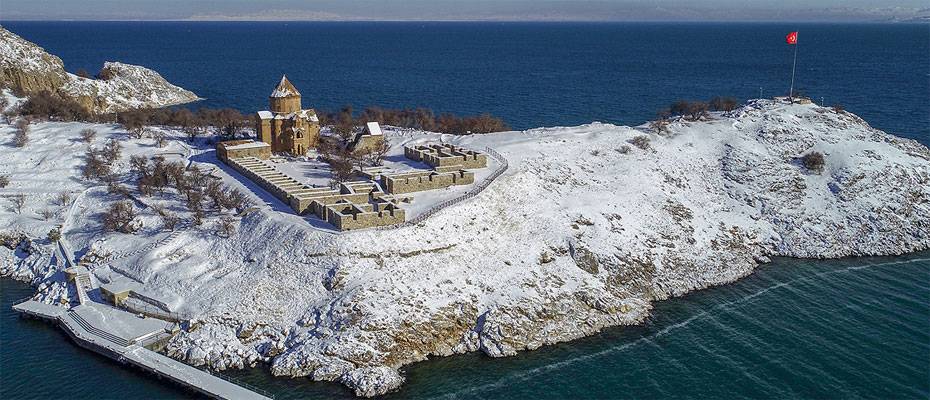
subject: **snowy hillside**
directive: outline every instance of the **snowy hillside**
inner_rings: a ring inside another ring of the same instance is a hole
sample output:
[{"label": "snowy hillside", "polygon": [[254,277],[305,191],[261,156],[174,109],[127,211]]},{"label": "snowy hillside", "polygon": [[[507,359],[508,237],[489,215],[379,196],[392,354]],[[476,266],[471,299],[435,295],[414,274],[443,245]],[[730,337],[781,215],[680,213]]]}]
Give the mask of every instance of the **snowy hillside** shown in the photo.
[{"label": "snowy hillside", "polygon": [[28,93],[45,90],[75,99],[85,107],[97,113],[118,112],[136,108],[155,108],[191,102],[200,99],[193,93],[173,85],[168,82],[156,72],[144,67],[113,62],[105,62],[100,76],[107,76],[107,79],[88,79],[66,72],[61,59],[48,53],[40,47],[0,27],[0,87],[16,88]]},{"label": "snowy hillside", "polygon": [[[362,396],[378,395],[403,384],[398,367],[433,356],[475,351],[498,357],[595,333],[604,327],[641,322],[649,314],[652,302],[739,279],[772,256],[815,257],[900,254],[930,247],[930,150],[923,145],[873,129],[855,115],[817,106],[757,100],[742,108],[700,122],[672,121],[668,133],[656,135],[645,128],[599,124],[469,136],[387,132],[393,144],[441,140],[476,149],[491,147],[509,159],[510,169],[476,198],[441,211],[418,226],[337,234],[317,230],[267,194],[254,197],[261,209],[241,218],[237,235],[224,239],[204,229],[190,229],[149,249],[94,270],[100,280],[134,279],[144,290],[176,311],[196,317],[199,323],[170,342],[167,354],[190,363],[224,369],[269,362],[274,374],[343,382]],[[107,202],[107,196],[86,196],[65,215],[69,222],[63,233],[75,249],[111,254],[141,248],[166,236],[153,230],[139,235],[102,234],[92,212]],[[78,179],[70,158],[32,157],[18,151],[2,151],[0,167],[11,170],[11,185],[0,192],[8,194],[37,185],[36,181]],[[51,247],[36,240],[33,255],[0,247],[3,274],[28,278],[37,275],[45,290],[62,295],[54,277],[44,280]],[[37,227],[29,208],[22,213],[0,212],[0,225],[42,238],[49,227]],[[79,124],[41,124],[36,130],[57,130],[61,133],[29,146],[63,146],[80,128]],[[798,159],[814,150],[826,156],[822,172],[809,170]],[[249,185],[226,167],[216,169],[214,174],[232,185]],[[212,158],[181,151],[211,169]]]}]

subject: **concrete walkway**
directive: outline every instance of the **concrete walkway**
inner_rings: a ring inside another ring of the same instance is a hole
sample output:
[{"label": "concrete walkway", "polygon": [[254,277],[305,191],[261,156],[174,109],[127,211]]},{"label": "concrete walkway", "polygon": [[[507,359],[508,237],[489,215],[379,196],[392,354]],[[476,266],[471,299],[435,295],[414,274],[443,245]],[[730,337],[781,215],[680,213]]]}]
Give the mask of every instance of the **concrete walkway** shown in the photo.
[{"label": "concrete walkway", "polygon": [[140,345],[139,341],[165,331],[166,323],[152,318],[143,319],[129,313],[100,304],[85,304],[69,309],[46,304],[32,299],[12,306],[15,311],[56,323],[80,346],[99,353],[121,362],[130,364],[213,398],[220,399],[251,399],[266,400],[270,398],[216,376],[150,350]]}]

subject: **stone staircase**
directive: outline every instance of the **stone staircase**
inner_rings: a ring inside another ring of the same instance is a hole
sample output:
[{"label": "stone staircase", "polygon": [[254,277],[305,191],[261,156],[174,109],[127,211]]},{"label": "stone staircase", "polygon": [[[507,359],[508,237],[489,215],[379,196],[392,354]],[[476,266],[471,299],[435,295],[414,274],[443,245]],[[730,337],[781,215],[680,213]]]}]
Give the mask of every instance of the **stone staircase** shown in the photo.
[{"label": "stone staircase", "polygon": [[93,289],[93,284],[91,280],[90,276],[88,272],[80,272],[75,277],[75,288],[77,292],[80,305],[90,302],[87,292]]},{"label": "stone staircase", "polygon": [[93,326],[77,313],[72,310],[67,313],[69,318],[86,331],[94,335],[123,347],[127,347],[134,343],[130,342],[130,341],[107,332]]}]

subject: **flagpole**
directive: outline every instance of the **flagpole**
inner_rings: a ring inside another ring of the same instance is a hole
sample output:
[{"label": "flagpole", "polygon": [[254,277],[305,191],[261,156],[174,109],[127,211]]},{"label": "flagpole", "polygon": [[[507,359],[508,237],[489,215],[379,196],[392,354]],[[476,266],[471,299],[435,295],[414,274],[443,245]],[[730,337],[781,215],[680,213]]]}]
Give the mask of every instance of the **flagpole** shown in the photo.
[{"label": "flagpole", "polygon": [[[791,82],[789,92],[789,100],[792,104],[793,102],[793,86],[795,78],[795,69],[796,65],[797,51],[798,47],[797,40],[795,40],[794,48],[795,48],[793,60]],[[796,36],[797,38],[797,32],[796,34],[795,38]]]}]

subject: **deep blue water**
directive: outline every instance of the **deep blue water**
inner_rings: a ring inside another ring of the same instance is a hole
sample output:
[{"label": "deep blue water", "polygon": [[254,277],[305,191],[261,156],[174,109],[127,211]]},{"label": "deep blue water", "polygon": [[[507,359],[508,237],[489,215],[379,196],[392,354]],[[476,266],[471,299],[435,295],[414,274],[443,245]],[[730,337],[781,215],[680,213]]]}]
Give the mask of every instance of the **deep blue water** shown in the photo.
[{"label": "deep blue water", "polygon": [[[596,120],[638,125],[676,98],[704,99],[717,94],[746,98],[787,93],[792,50],[782,42],[785,32],[799,29],[798,87],[817,100],[842,104],[877,127],[930,145],[930,25],[740,24],[561,24],[439,23],[75,23],[6,22],[2,25],[62,57],[68,69],[96,71],[106,59],[151,66],[171,81],[208,98],[200,105],[253,111],[264,107],[269,93],[284,72],[303,92],[306,106],[329,109],[345,104],[424,107],[463,114],[489,112],[504,118],[516,128],[587,123]],[[657,304],[653,318],[644,326],[614,328],[596,336],[502,359],[490,359],[479,354],[436,359],[405,368],[408,384],[388,398],[802,398],[930,398],[930,252],[906,256],[825,261],[777,259],[742,281]],[[0,280],[0,398],[178,398],[190,394],[72,346],[65,336],[45,324],[17,319],[8,305],[31,291],[27,286]],[[265,369],[236,372],[237,376],[275,392],[278,398],[338,398],[352,395],[340,385],[271,377]]]},{"label": "deep blue water", "polygon": [[842,104],[879,128],[911,138],[930,134],[930,24],[685,24],[625,23],[621,24],[465,23],[296,23],[6,22],[2,25],[61,57],[69,70],[98,71],[104,61],[115,60],[152,67],[172,82],[207,98],[203,106],[239,108],[244,113],[266,108],[267,97],[284,72],[304,95],[304,105],[330,110],[345,104],[394,107],[417,106],[464,114],[488,112],[505,118],[515,128],[583,124],[594,120],[639,125],[675,99],[706,99],[714,95],[731,95],[743,99],[759,96],[760,86],[764,97],[788,93],[793,48],[782,40],[788,31],[799,30],[797,87],[818,101]]}]

